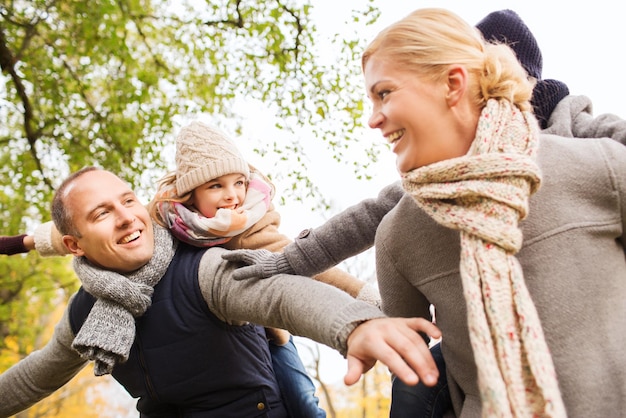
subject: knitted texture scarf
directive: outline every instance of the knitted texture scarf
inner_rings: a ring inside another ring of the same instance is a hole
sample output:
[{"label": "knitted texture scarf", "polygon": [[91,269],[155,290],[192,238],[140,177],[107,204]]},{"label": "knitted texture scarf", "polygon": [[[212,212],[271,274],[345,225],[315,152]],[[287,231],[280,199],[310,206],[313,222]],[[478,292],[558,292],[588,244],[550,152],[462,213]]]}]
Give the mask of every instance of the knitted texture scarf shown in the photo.
[{"label": "knitted texture scarf", "polygon": [[476,363],[484,417],[566,417],[551,356],[548,349],[538,315],[525,283],[522,269],[515,255],[521,249],[523,238],[518,223],[527,216],[529,197],[540,187],[541,173],[534,159],[538,145],[538,127],[536,119],[530,112],[522,112],[508,101],[490,99],[481,113],[475,138],[466,156],[434,163],[409,172],[403,179],[403,186],[421,208],[440,224],[460,231],[461,243],[460,271],[467,308],[469,333]]},{"label": "knitted texture scarf", "polygon": [[153,223],[154,227],[154,254],[147,264],[132,273],[125,275],[96,267],[84,257],[74,257],[73,266],[86,291],[98,298],[71,346],[85,358],[95,361],[94,374],[98,376],[111,373],[115,364],[127,361],[135,336],[135,318],[143,315],[150,305],[153,289],[165,273],[175,253],[178,242],[171,235],[168,230]]},{"label": "knitted texture scarf", "polygon": [[[233,237],[240,234],[251,227],[263,217],[270,206],[273,191],[272,187],[257,174],[252,172],[243,205],[236,209],[218,209],[214,217],[208,218],[178,202],[167,200],[160,201],[157,205],[159,213],[174,236],[180,240],[194,246],[201,247],[210,247],[220,245],[228,241]],[[177,196],[175,185],[170,185],[162,188],[158,193],[160,197]]]}]

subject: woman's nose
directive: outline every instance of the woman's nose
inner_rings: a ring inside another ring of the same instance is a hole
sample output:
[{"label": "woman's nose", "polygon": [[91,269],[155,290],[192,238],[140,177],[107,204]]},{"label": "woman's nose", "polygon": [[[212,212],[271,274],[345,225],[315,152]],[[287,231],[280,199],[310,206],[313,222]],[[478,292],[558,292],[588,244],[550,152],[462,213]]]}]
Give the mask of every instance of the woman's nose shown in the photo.
[{"label": "woman's nose", "polygon": [[380,126],[383,120],[384,120],[384,116],[380,110],[376,109],[374,109],[371,115],[368,120],[368,126],[372,129],[380,128]]}]

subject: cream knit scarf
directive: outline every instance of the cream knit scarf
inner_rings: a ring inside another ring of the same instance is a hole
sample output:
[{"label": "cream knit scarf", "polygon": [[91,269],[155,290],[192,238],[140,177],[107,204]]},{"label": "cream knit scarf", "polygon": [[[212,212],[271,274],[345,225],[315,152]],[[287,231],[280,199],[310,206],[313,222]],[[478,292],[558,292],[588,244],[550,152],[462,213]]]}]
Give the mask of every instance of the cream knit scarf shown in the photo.
[{"label": "cream knit scarf", "polygon": [[527,216],[529,196],[538,189],[541,179],[540,171],[534,160],[538,142],[538,126],[533,114],[519,110],[508,101],[490,99],[479,118],[476,136],[467,155],[422,167],[408,173],[403,180],[404,189],[413,196],[418,205],[440,224],[460,231],[461,241],[460,271],[467,308],[469,333],[476,363],[484,417],[566,417],[553,364],[536,310],[525,283],[522,270],[515,255],[521,248],[523,239],[518,223]]},{"label": "cream knit scarf", "polygon": [[116,363],[122,363],[127,360],[135,337],[135,318],[143,315],[150,305],[154,287],[164,275],[176,251],[178,241],[173,238],[168,230],[153,223],[154,227],[154,253],[148,263],[135,272],[125,275],[96,267],[84,257],[74,257],[73,266],[86,291],[98,298],[88,316],[72,343],[72,347],[87,359],[95,361],[94,374],[98,376],[111,373]]},{"label": "cream knit scarf", "polygon": [[[251,173],[245,199],[241,207],[233,210],[229,209],[219,209],[213,218],[204,217],[197,211],[189,209],[183,204],[169,200],[162,200],[156,205],[161,217],[174,236],[184,242],[197,247],[209,247],[221,245],[250,228],[264,216],[270,206],[273,189],[259,174]],[[159,190],[159,196],[173,196],[177,194],[174,185],[169,185]]]}]

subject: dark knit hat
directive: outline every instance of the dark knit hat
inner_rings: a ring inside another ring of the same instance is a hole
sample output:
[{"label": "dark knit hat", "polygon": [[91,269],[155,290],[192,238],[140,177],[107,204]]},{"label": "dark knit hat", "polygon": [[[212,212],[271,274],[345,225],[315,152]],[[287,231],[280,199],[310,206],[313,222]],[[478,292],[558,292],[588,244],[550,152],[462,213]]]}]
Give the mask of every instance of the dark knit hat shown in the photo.
[{"label": "dark knit hat", "polygon": [[566,84],[557,80],[542,80],[543,58],[535,37],[516,12],[507,9],[490,13],[476,25],[487,41],[493,41],[509,45],[528,74],[537,80],[531,100],[535,115],[542,129],[547,128],[547,123],[555,107],[565,96],[569,95],[569,90]]},{"label": "dark knit hat", "polygon": [[476,25],[487,41],[494,41],[507,44],[512,48],[520,62],[529,75],[539,80],[542,78],[542,69],[543,63],[541,51],[535,38],[527,26],[515,12],[507,9],[490,13]]},{"label": "dark knit hat", "polygon": [[182,129],[176,139],[176,187],[178,195],[182,195],[209,181],[224,175],[234,173],[242,173],[247,179],[250,175],[249,167],[236,145],[226,134],[214,128],[198,122],[193,122]]}]

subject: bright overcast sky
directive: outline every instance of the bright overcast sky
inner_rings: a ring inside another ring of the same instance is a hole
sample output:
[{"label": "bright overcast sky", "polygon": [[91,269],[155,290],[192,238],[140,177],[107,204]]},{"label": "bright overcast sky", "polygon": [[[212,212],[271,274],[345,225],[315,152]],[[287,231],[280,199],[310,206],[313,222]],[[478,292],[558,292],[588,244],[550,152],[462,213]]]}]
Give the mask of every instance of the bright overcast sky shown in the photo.
[{"label": "bright overcast sky", "polygon": [[[626,110],[623,98],[626,94],[626,84],[619,75],[624,74],[626,59],[622,44],[626,37],[626,26],[623,20],[623,13],[617,11],[617,3],[612,0],[600,0],[584,2],[561,2],[541,0],[515,1],[481,0],[477,1],[461,0],[378,0],[377,4],[382,13],[378,23],[372,29],[371,34],[364,34],[369,40],[382,28],[406,15],[417,8],[428,7],[442,7],[455,12],[471,24],[475,24],[490,12],[507,8],[516,11],[526,23],[537,39],[543,54],[544,64],[543,78],[555,78],[567,83],[572,93],[588,95],[594,102],[594,113],[612,112],[626,118]],[[320,29],[327,26],[329,30],[340,27],[349,17],[349,11],[356,5],[365,3],[359,0],[315,0],[316,21]]]}]

